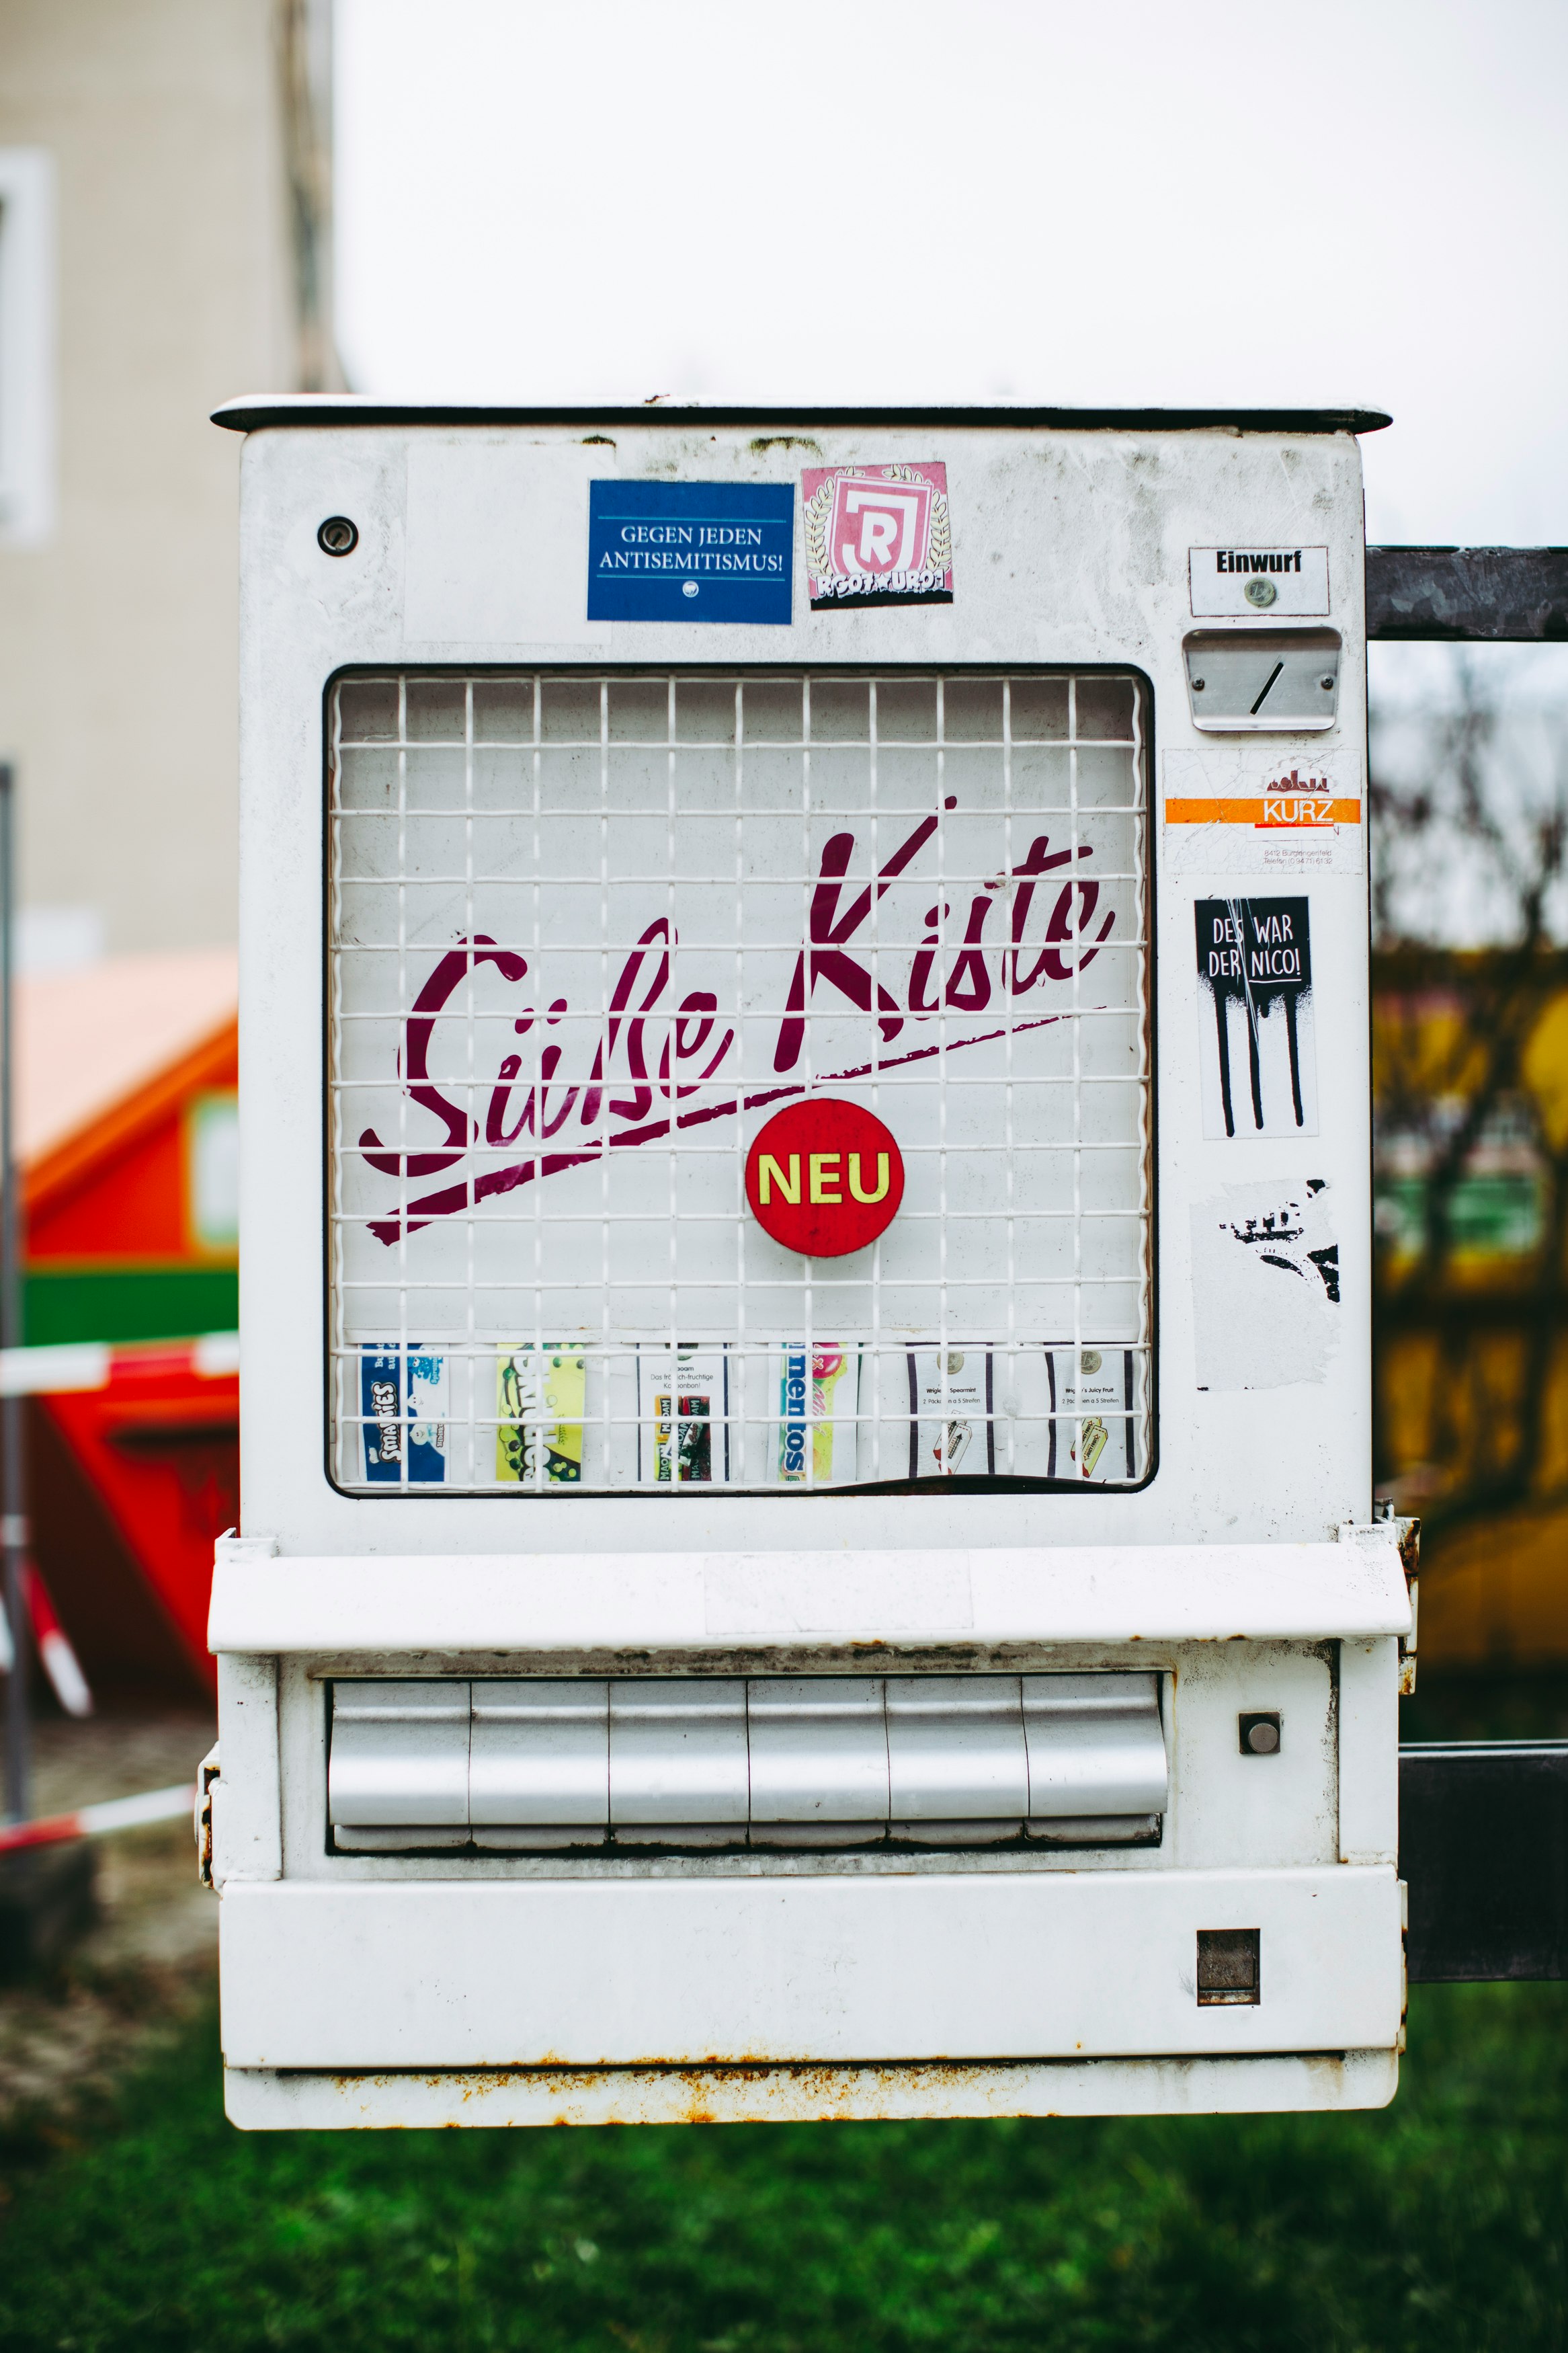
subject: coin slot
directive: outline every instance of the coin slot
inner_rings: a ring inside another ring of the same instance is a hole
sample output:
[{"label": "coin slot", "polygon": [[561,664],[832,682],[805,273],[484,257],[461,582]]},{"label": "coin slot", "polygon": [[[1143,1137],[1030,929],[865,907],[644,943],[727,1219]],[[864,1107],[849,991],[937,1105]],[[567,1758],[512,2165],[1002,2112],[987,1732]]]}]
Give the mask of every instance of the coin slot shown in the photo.
[{"label": "coin slot", "polygon": [[1282,660],[1276,663],[1257,699],[1251,706],[1251,715],[1257,715],[1276,682],[1283,671],[1284,664]]},{"label": "coin slot", "polygon": [[1183,643],[1192,723],[1205,733],[1247,732],[1308,733],[1321,731],[1335,723],[1342,647],[1338,632],[1326,628],[1270,628],[1198,630],[1189,633]]}]

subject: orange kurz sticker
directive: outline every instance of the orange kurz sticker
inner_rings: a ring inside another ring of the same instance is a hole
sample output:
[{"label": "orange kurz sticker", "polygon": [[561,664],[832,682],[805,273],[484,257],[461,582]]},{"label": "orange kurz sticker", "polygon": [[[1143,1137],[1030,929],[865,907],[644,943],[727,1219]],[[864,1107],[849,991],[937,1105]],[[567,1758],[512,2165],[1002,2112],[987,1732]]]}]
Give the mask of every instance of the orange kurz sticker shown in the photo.
[{"label": "orange kurz sticker", "polygon": [[1245,797],[1166,798],[1164,814],[1167,824],[1227,824],[1265,829],[1321,828],[1361,824],[1360,798],[1335,798],[1325,793],[1284,792]]}]

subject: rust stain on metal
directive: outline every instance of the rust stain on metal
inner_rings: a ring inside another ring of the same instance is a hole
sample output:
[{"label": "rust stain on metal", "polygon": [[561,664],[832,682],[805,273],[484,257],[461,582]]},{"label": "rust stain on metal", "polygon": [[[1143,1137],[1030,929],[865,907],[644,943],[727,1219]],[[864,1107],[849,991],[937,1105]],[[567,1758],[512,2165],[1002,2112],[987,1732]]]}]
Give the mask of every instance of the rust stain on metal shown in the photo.
[{"label": "rust stain on metal", "polygon": [[216,1744],[200,1767],[200,1790],[195,1818],[195,1830],[199,1884],[209,1889],[214,1885],[214,1852],[212,1789],[220,1774],[218,1749]]},{"label": "rust stain on metal", "polygon": [[1399,1638],[1400,1672],[1398,1688],[1401,1697],[1414,1694],[1416,1683],[1416,1663],[1420,1537],[1421,1523],[1419,1517],[1405,1517],[1395,1520],[1400,1557],[1408,1589],[1413,1621],[1408,1635]]},{"label": "rust stain on metal", "polygon": [[[539,2121],[556,2128],[578,2126],[587,2105],[603,2118],[605,2097],[622,2116],[646,2112],[651,2099],[662,2122],[714,2125],[760,2116],[767,2105],[783,2105],[798,2116],[804,2110],[821,2121],[879,2120],[909,2113],[897,2094],[917,2078],[923,2097],[935,2089],[964,2094],[993,2072],[984,2063],[944,2060],[859,2065],[742,2059],[702,2064],[654,2063],[612,2068],[521,2065],[464,2070],[333,2075],[328,2079],[340,2094],[353,2097],[371,2089],[384,2093],[399,2083],[458,2096],[464,2105],[532,2090],[549,2090],[552,2113]],[[1024,2115],[1042,2111],[986,2102],[986,2113]]]}]

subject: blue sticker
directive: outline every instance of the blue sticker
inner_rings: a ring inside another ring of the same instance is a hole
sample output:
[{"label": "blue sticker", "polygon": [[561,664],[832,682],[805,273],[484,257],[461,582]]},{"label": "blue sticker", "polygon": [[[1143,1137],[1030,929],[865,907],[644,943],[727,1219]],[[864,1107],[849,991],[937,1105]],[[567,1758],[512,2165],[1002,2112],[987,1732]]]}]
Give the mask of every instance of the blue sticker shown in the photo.
[{"label": "blue sticker", "polygon": [[793,616],[794,485],[594,480],[590,484],[588,619],[789,625]]}]

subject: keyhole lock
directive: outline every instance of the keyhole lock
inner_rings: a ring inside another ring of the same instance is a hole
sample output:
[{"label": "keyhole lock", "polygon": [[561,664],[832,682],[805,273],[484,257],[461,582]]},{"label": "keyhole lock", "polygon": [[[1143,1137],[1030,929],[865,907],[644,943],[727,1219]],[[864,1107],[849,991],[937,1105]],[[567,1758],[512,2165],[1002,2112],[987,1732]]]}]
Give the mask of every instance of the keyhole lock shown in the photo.
[{"label": "keyhole lock", "polygon": [[335,557],[349,555],[358,544],[359,535],[356,524],[347,516],[334,515],[324,520],[320,526],[317,534],[318,544],[325,554]]}]

